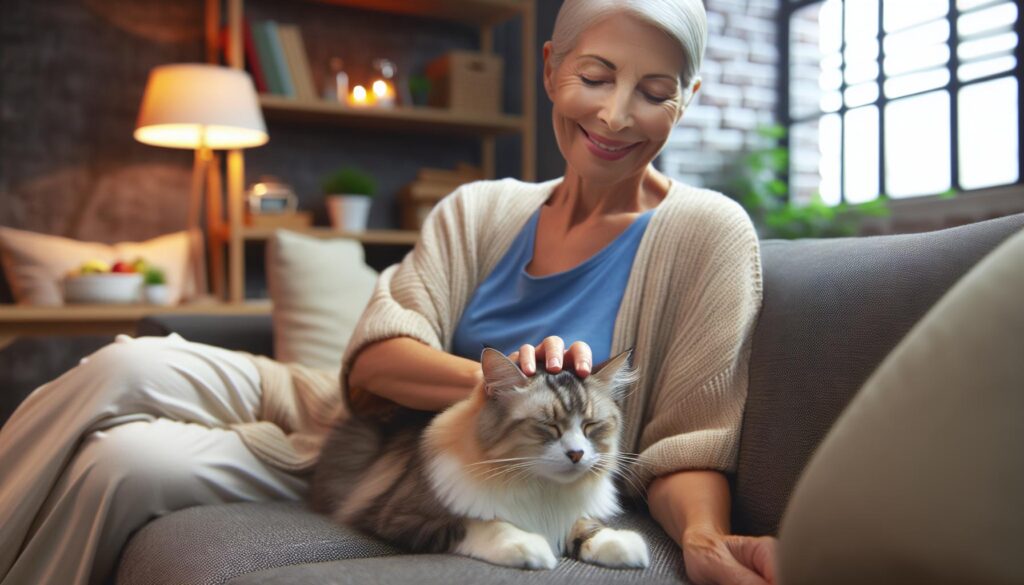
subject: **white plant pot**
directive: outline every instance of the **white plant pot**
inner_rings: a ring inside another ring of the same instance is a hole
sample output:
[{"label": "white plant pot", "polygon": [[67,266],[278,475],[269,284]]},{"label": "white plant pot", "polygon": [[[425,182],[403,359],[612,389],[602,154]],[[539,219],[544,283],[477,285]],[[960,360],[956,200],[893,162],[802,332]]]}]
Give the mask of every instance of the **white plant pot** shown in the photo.
[{"label": "white plant pot", "polygon": [[359,195],[330,195],[326,196],[326,203],[332,227],[340,230],[354,232],[361,232],[366,230],[368,216],[372,201],[371,197]]},{"label": "white plant pot", "polygon": [[169,290],[166,284],[159,284],[155,285],[146,285],[143,290],[145,301],[150,304],[159,305],[168,305],[170,296]]}]

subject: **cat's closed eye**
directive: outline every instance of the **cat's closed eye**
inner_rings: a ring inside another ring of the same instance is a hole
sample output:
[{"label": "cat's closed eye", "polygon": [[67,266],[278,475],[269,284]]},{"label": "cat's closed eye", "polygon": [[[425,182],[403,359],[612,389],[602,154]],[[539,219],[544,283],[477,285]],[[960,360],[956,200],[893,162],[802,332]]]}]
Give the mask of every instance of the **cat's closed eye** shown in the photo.
[{"label": "cat's closed eye", "polygon": [[562,430],[558,425],[547,421],[537,421],[533,426],[542,439],[549,440],[554,440],[559,439],[562,435]]}]

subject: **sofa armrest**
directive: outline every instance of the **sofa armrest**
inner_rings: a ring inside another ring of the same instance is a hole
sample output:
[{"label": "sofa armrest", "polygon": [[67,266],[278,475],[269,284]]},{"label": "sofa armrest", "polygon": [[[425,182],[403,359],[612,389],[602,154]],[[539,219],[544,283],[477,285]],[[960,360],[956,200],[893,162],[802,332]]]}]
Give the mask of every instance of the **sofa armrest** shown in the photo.
[{"label": "sofa armrest", "polygon": [[165,336],[176,332],[187,340],[234,350],[245,351],[256,355],[273,356],[273,339],[272,320],[270,315],[227,315],[203,314],[177,315],[168,314],[147,316],[136,322],[136,336]]}]

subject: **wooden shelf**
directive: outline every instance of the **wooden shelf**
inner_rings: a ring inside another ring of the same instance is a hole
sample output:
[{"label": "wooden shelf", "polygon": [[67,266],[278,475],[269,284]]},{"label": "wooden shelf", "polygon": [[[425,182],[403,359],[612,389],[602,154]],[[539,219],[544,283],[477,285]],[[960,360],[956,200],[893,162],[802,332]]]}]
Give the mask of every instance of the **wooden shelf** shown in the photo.
[{"label": "wooden shelf", "polygon": [[324,3],[398,14],[416,16],[462,23],[477,26],[491,26],[516,16],[524,11],[524,3],[520,0],[317,0]]},{"label": "wooden shelf", "polygon": [[[370,230],[363,232],[348,232],[325,227],[312,227],[301,229],[289,229],[289,230],[314,237],[326,239],[333,238],[345,238],[371,244],[414,245],[419,237],[419,231],[403,230]],[[277,228],[261,228],[245,227],[243,233],[243,239],[248,240],[267,240]]]},{"label": "wooden shelf", "polygon": [[355,108],[324,100],[318,101],[301,101],[293,98],[265,94],[260,96],[260,101],[265,117],[269,120],[324,123],[350,127],[394,131],[405,131],[431,133],[456,133],[475,136],[489,136],[522,132],[524,122],[521,116],[502,114],[493,115],[458,112],[437,108],[423,107],[367,108]]},{"label": "wooden shelf", "polygon": [[208,314],[225,315],[265,315],[271,312],[270,301],[263,301],[232,304],[210,300],[177,306],[166,306],[139,304],[123,305],[68,305],[57,307],[14,305],[0,305],[0,338],[22,335],[112,334],[133,332],[136,321],[146,316],[159,314],[196,315]]}]

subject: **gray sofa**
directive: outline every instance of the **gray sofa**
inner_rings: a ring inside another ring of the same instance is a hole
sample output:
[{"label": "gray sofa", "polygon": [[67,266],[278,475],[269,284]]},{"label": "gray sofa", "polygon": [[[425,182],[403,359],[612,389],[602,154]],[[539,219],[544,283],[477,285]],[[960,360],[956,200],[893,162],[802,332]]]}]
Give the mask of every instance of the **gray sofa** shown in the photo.
[{"label": "gray sofa", "polygon": [[[885,356],[936,301],[984,255],[1024,225],[1024,213],[932,233],[862,238],[763,242],[764,304],[753,340],[749,388],[737,470],[733,479],[733,528],[737,533],[775,534],[794,485],[807,460],[841,411]],[[680,553],[639,505],[617,521],[646,533],[652,552],[652,566],[644,571],[614,571],[565,560],[554,570],[534,572],[500,568],[452,555],[409,555],[375,539],[338,527],[306,510],[301,503],[262,503],[194,507],[157,518],[138,531],[124,550],[116,580],[119,585],[206,584],[439,583],[686,583]],[[139,324],[139,333],[160,335],[175,331],[190,339],[264,354],[272,352],[270,318],[167,317],[146,319]]]}]

